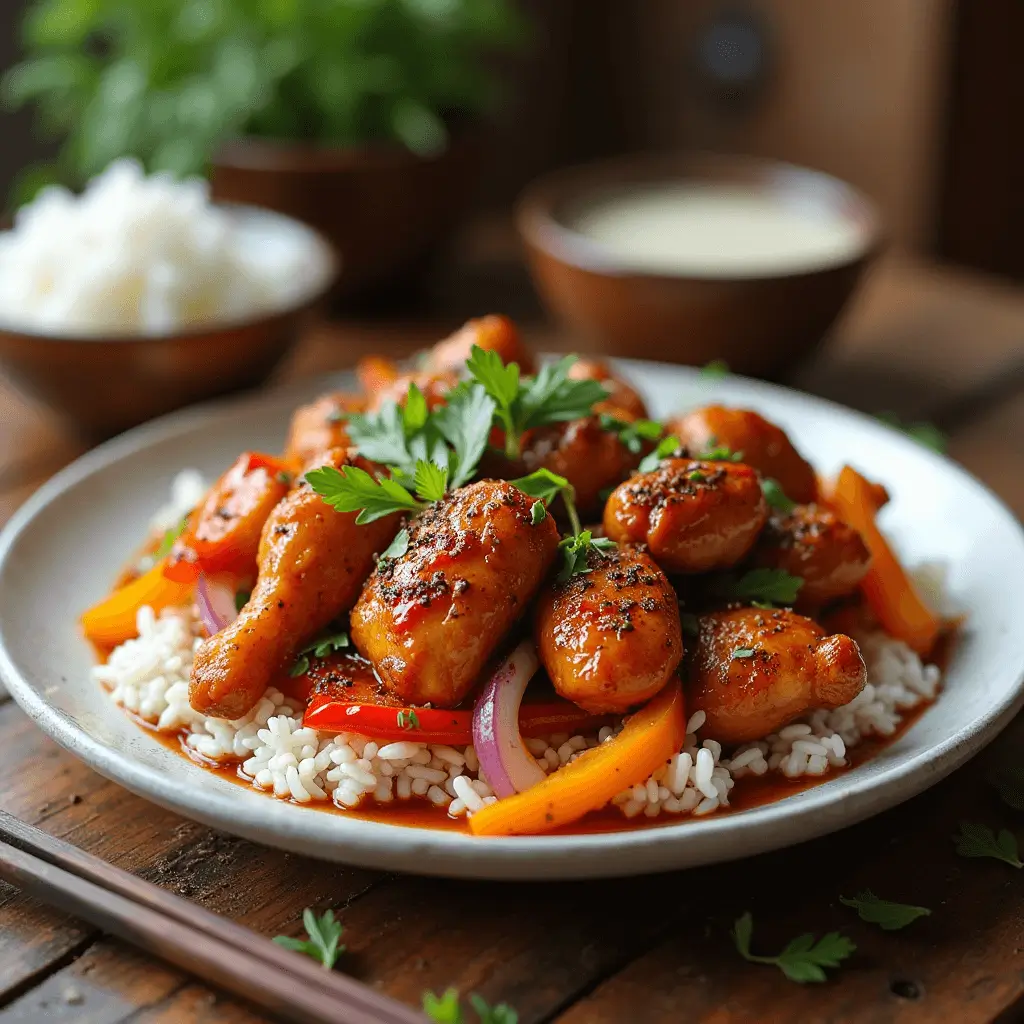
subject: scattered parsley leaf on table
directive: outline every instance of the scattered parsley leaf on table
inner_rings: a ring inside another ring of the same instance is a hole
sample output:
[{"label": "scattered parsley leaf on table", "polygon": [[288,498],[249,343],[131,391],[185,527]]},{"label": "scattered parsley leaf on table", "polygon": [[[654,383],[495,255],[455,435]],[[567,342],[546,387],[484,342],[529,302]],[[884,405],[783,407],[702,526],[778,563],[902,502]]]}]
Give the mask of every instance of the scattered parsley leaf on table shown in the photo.
[{"label": "scattered parsley leaf on table", "polygon": [[[466,1019],[462,1011],[458,990],[450,987],[440,997],[431,992],[424,992],[422,1000],[422,1008],[427,1017],[436,1024],[466,1024]],[[478,1018],[480,1024],[518,1024],[518,1015],[516,1011],[504,1003],[491,1006],[476,993],[470,995],[469,1000]]]},{"label": "scattered parsley leaf on table", "polygon": [[333,968],[339,955],[345,951],[345,947],[338,944],[344,928],[335,918],[333,910],[327,910],[319,919],[310,907],[303,911],[303,923],[309,940],[303,940],[281,935],[274,937],[273,941],[284,948],[304,954],[318,961],[327,969]]},{"label": "scattered parsley leaf on table", "polygon": [[737,949],[744,958],[751,962],[775,965],[791,980],[800,983],[827,981],[824,969],[837,967],[856,950],[856,946],[851,940],[836,932],[829,932],[816,942],[812,934],[804,934],[794,939],[777,956],[762,956],[751,953],[750,947],[753,930],[753,920],[750,912],[746,912],[735,922],[732,934]]},{"label": "scattered parsley leaf on table", "polygon": [[931,915],[931,910],[927,908],[888,901],[879,898],[870,890],[864,890],[853,898],[839,897],[841,903],[849,907],[856,909],[861,920],[878,925],[886,931],[900,930],[919,918]]},{"label": "scattered parsley leaf on table", "polygon": [[804,582],[801,577],[793,576],[782,570],[766,568],[749,570],[741,576],[725,575],[716,580],[713,586],[716,594],[729,600],[758,602],[762,605],[767,604],[789,606],[795,602]]},{"label": "scattered parsley leaf on table", "polygon": [[961,823],[959,834],[953,837],[956,844],[956,852],[961,856],[967,858],[993,858],[1004,862],[1017,869],[1024,867],[1019,855],[1018,843],[1012,832],[1004,828],[996,835],[991,828],[977,823]]},{"label": "scattered parsley leaf on table", "polygon": [[988,775],[988,781],[997,790],[1002,801],[1015,810],[1024,811],[1024,768],[1012,765],[1002,765],[997,767]]}]

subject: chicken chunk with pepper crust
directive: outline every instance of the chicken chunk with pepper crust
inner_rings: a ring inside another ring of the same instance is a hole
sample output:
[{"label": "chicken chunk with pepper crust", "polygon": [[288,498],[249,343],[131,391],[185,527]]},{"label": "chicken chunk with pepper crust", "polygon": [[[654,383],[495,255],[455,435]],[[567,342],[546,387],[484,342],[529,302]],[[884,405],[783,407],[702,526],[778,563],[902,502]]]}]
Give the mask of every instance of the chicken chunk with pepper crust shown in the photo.
[{"label": "chicken chunk with pepper crust", "polygon": [[725,744],[737,744],[764,737],[814,709],[837,708],[853,700],[866,684],[866,668],[857,643],[845,634],[826,636],[824,630],[810,619],[788,610],[740,608],[700,616],[698,640],[691,660],[687,691],[690,711],[703,710],[707,717],[701,734]]}]

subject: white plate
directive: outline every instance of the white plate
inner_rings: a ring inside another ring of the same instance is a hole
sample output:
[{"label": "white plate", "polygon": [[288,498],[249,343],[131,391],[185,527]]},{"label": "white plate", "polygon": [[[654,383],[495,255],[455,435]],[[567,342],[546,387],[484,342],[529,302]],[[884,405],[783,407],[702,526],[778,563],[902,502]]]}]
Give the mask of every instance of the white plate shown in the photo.
[{"label": "white plate", "polygon": [[137,793],[200,821],[274,846],[362,866],[452,876],[504,879],[609,876],[679,868],[754,854],[834,831],[906,800],[955,769],[995,736],[1021,704],[1024,669],[1024,536],[1017,521],[990,493],[961,469],[866,417],[788,390],[732,377],[711,385],[684,368],[627,362],[622,367],[645,392],[656,415],[712,399],[756,408],[784,426],[818,468],[829,473],[848,461],[887,485],[894,498],[883,521],[907,562],[946,561],[953,600],[970,615],[939,699],[905,735],[868,763],[782,801],[748,811],[621,833],[497,839],[371,822],[285,803],[215,776],[165,748],[128,719],[88,677],[93,658],[75,623],[81,611],[102,597],[119,567],[130,557],[177,470],[192,465],[213,478],[245,448],[280,449],[290,410],[313,386],[189,410],[139,428],[91,452],[50,481],[21,509],[0,537],[0,673],[18,702],[43,730],[102,773]]}]

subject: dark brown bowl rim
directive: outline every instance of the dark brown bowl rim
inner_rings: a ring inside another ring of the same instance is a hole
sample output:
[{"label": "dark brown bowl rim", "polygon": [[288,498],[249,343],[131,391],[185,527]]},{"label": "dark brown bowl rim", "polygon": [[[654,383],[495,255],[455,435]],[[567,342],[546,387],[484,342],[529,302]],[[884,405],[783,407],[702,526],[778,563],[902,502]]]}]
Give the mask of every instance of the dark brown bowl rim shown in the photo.
[{"label": "dark brown bowl rim", "polygon": [[335,248],[321,232],[307,223],[274,210],[254,205],[230,202],[218,202],[213,205],[242,214],[252,214],[289,223],[298,227],[308,234],[323,262],[323,279],[319,287],[305,291],[291,304],[275,309],[261,311],[258,316],[227,319],[197,326],[180,332],[145,334],[59,334],[36,332],[0,322],[0,335],[51,344],[72,344],[93,345],[112,344],[128,346],[188,342],[211,339],[223,334],[267,325],[301,314],[323,302],[333,289],[341,270],[341,260]]},{"label": "dark brown bowl rim", "polygon": [[[861,190],[828,173],[787,162],[745,155],[698,151],[694,152],[633,155],[567,167],[542,176],[529,184],[516,202],[515,218],[520,237],[529,245],[544,252],[560,262],[598,276],[662,282],[701,282],[720,284],[812,277],[857,265],[875,256],[885,242],[879,209]],[[776,192],[786,183],[810,184],[825,201],[831,199],[842,216],[856,222],[862,241],[849,257],[809,267],[800,267],[775,273],[737,274],[655,273],[629,266],[558,219],[557,210],[562,204],[628,184],[663,182],[674,179],[710,180],[754,183]]]}]

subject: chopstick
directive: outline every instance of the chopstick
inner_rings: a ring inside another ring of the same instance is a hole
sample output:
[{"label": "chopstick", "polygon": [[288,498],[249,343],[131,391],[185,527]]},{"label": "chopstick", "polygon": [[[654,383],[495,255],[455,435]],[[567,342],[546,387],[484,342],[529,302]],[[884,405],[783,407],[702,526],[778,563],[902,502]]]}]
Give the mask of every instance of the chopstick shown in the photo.
[{"label": "chopstick", "polygon": [[298,954],[283,949],[234,922],[224,919],[0,811],[0,878],[47,903],[90,922],[102,929],[285,1020],[320,1024],[422,1024],[424,1018],[417,1011],[339,973],[329,971]]}]

